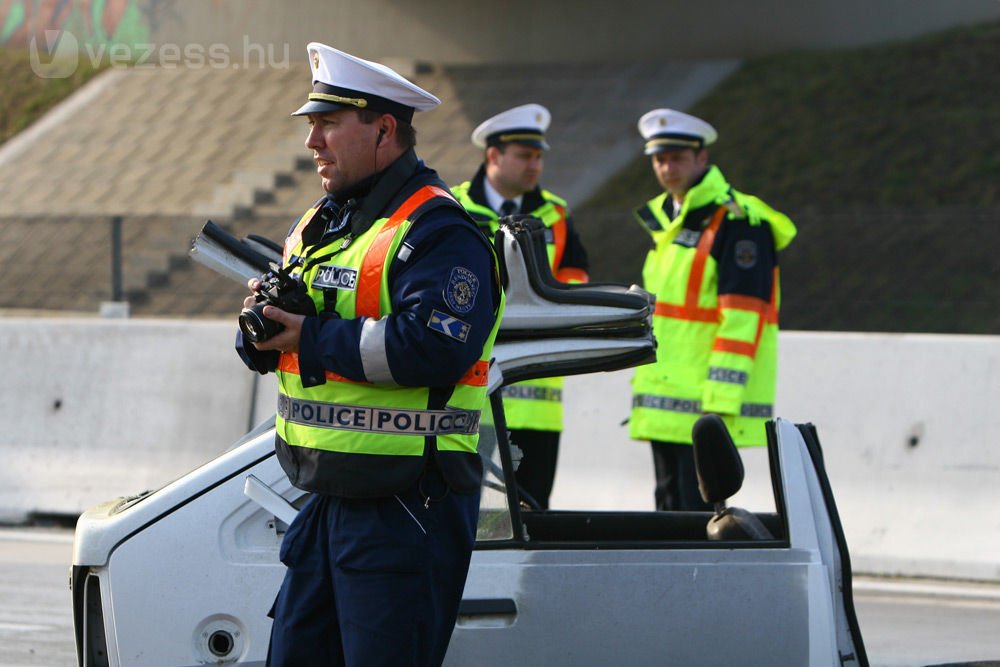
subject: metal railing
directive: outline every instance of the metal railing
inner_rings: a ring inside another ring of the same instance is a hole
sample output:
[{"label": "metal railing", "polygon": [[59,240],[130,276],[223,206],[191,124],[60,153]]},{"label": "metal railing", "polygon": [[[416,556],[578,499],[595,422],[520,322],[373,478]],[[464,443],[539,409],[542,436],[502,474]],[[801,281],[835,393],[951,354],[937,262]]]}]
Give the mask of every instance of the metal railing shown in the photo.
[{"label": "metal railing", "polygon": [[[1000,274],[1000,209],[953,208],[931,209],[868,208],[788,211],[800,231],[797,238],[780,256],[783,290],[782,329],[962,333],[1000,333]],[[228,317],[237,312],[246,290],[189,260],[190,243],[206,221],[195,216],[101,216],[0,218],[0,264],[3,270],[0,310],[99,313],[101,302],[127,302],[131,316],[182,317]],[[638,283],[650,240],[627,210],[582,209],[575,216],[576,226],[590,255],[592,280]],[[238,236],[255,233],[280,241],[294,221],[282,216],[214,220]]]}]

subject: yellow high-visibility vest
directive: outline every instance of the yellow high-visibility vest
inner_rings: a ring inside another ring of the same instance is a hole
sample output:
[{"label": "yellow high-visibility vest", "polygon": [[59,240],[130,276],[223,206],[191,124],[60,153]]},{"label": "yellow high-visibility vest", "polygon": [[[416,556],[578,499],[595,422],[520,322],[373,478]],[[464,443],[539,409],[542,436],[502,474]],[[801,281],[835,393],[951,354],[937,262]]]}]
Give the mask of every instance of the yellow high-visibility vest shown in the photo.
[{"label": "yellow high-visibility vest", "polygon": [[[296,353],[282,353],[278,364],[279,394],[276,428],[280,447],[287,446],[282,465],[296,487],[350,497],[364,497],[396,492],[416,481],[424,467],[425,444],[430,436],[435,448],[435,458],[445,464],[453,457],[477,457],[478,425],[485,403],[488,367],[503,308],[502,294],[497,317],[479,359],[458,382],[443,409],[429,409],[431,388],[357,382],[327,371],[325,384],[304,389]],[[382,318],[392,312],[388,280],[389,267],[412,224],[408,217],[421,205],[436,197],[452,198],[448,190],[428,184],[417,190],[392,215],[379,219],[347,245],[341,237],[325,245],[303,246],[301,235],[316,209],[310,209],[301,219],[285,243],[285,266],[293,256],[302,262],[292,273],[301,276],[319,312],[328,307],[322,290],[312,287],[317,274],[334,266],[340,272],[355,272],[354,289],[337,289],[335,309],[340,318],[351,319],[361,317]],[[325,451],[324,488],[310,488],[309,470],[293,470],[297,449]]]},{"label": "yellow high-visibility vest", "polygon": [[[732,190],[717,167],[712,166],[701,181],[686,194],[682,209],[673,221],[664,212],[666,192],[635,211],[636,217],[654,240],[643,267],[644,288],[656,295],[653,329],[657,340],[657,362],[637,368],[633,380],[633,396],[629,433],[633,439],[691,443],[691,430],[699,415],[713,411],[723,417],[737,445],[766,445],[765,421],[772,418],[777,369],[777,343],[780,290],[779,271],[775,262],[770,299],[718,293],[718,266],[710,251],[721,226],[732,224],[770,224],[776,252],[787,246],[797,232],[791,220],[754,197]],[[699,232],[684,224],[688,215],[703,217]]]},{"label": "yellow high-visibility vest", "polygon": [[[503,388],[504,411],[508,428],[550,431],[561,431],[563,423],[563,409],[562,398],[563,380],[560,376],[526,381]],[[566,242],[568,209],[566,201],[546,190],[540,189],[544,204],[527,214],[539,219],[550,231],[546,236],[546,249],[550,267],[557,280],[576,283],[586,281],[586,276],[580,269],[562,269],[560,265]],[[499,228],[498,215],[492,209],[473,200],[469,194],[471,180],[452,188],[452,192],[491,239]]]}]

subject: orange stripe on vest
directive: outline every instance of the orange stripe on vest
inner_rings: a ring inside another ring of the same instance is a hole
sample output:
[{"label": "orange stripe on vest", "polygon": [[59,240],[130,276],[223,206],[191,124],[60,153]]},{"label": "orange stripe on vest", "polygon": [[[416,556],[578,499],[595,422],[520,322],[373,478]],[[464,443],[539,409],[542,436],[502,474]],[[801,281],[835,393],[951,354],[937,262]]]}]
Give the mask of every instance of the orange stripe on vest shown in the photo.
[{"label": "orange stripe on vest", "polygon": [[478,360],[472,366],[456,384],[480,387],[488,385],[488,373],[489,363],[484,360]]},{"label": "orange stripe on vest", "polygon": [[283,262],[287,263],[290,258],[292,250],[300,243],[304,229],[312,219],[317,211],[317,207],[311,207],[300,219],[294,228],[291,234],[286,238],[283,250]]},{"label": "orange stripe on vest", "polygon": [[774,304],[766,302],[762,299],[743,295],[728,294],[719,296],[719,303],[721,308],[749,311],[758,313],[767,323],[777,323],[777,312]]},{"label": "orange stripe on vest", "polygon": [[766,324],[777,324],[778,318],[776,303],[778,274],[775,266],[772,286],[771,301],[767,302],[759,298],[736,294],[720,295],[719,302],[721,308],[754,312],[759,315],[757,328],[754,341],[750,343],[732,339],[718,338],[713,347],[714,351],[729,352],[744,355],[754,359]]},{"label": "orange stripe on vest", "polygon": [[[488,372],[489,362],[481,360],[474,363],[456,384],[480,387],[488,385]],[[278,370],[289,374],[301,375],[300,371],[298,353],[281,353],[279,360]],[[370,384],[365,382],[355,381],[330,371],[326,371],[325,376],[328,381],[344,382],[358,384]]]},{"label": "orange stripe on vest", "polygon": [[[285,352],[280,355],[278,369],[283,372],[297,375],[301,375],[299,364],[299,356],[297,353]],[[327,381],[345,382],[359,384],[366,384],[368,383],[354,381],[328,370],[325,374]]]},{"label": "orange stripe on vest", "polygon": [[358,317],[366,316],[376,318],[380,316],[380,300],[381,278],[388,250],[397,229],[418,207],[434,197],[445,197],[454,200],[450,192],[436,186],[424,186],[411,195],[390,217],[388,221],[379,232],[366,254],[360,272],[355,311]]},{"label": "orange stripe on vest", "polygon": [[554,248],[552,268],[554,270],[559,269],[565,249],[567,233],[567,225],[565,217],[565,208],[555,205],[554,208],[558,211],[560,218],[551,228],[553,235]]},{"label": "orange stripe on vest", "polygon": [[[380,317],[380,299],[381,277],[389,247],[397,229],[417,208],[434,197],[446,197],[454,201],[454,197],[448,191],[436,186],[424,186],[411,195],[390,217],[388,221],[378,233],[363,260],[356,298],[356,316]],[[456,384],[476,386],[486,386],[488,382],[488,361],[477,361]],[[297,353],[281,353],[278,370],[288,373],[300,375],[300,371]],[[354,381],[331,371],[326,371],[327,380],[362,384],[366,383]]]},{"label": "orange stripe on vest", "polygon": [[574,280],[584,284],[589,281],[589,276],[587,272],[580,268],[572,267],[565,267],[557,270],[555,276],[556,279],[564,283],[569,283]]},{"label": "orange stripe on vest", "polygon": [[722,352],[726,352],[744,355],[753,359],[755,357],[760,337],[760,329],[758,329],[758,334],[755,341],[751,343],[733,339],[717,338],[713,346],[713,351]]},{"label": "orange stripe on vest", "polygon": [[712,247],[718,229],[728,209],[721,205],[713,216],[709,224],[702,233],[697,246],[686,289],[684,305],[671,304],[664,302],[657,302],[655,306],[654,315],[684,320],[714,323],[719,321],[719,315],[717,309],[699,307],[699,297],[706,263]]},{"label": "orange stripe on vest", "polygon": [[714,242],[717,231],[727,211],[724,206],[720,206],[711,219],[710,223],[702,233],[698,243],[689,278],[687,288],[685,305],[689,308],[697,308],[705,267]]},{"label": "orange stripe on vest", "polygon": [[657,316],[683,320],[713,323],[719,322],[719,315],[717,310],[705,308],[691,308],[685,305],[683,306],[661,302],[656,302],[654,313]]},{"label": "orange stripe on vest", "polygon": [[[688,281],[684,306],[662,302],[656,302],[654,315],[682,320],[715,323],[721,320],[719,310],[699,307],[698,302],[706,263],[718,229],[728,209],[721,205],[699,239]],[[778,270],[775,266],[770,303],[755,297],[731,294],[718,296],[719,309],[734,309],[759,313],[758,325],[754,341],[750,342],[726,338],[717,338],[713,346],[713,351],[736,353],[755,358],[765,325],[778,323],[777,299]]]}]

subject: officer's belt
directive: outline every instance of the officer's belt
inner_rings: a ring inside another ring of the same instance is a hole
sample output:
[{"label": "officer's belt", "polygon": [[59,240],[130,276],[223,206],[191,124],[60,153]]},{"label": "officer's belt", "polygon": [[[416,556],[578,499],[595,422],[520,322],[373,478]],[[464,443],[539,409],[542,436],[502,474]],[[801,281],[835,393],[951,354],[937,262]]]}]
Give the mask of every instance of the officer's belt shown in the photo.
[{"label": "officer's belt", "polygon": [[536,400],[541,401],[560,402],[562,397],[562,390],[557,388],[512,385],[503,388],[502,393],[503,398],[508,399]]},{"label": "officer's belt", "polygon": [[471,435],[478,432],[481,412],[477,410],[460,410],[454,409],[438,410],[398,409],[302,400],[279,394],[277,413],[285,421],[308,426],[350,431],[406,435],[434,435],[457,434]]}]

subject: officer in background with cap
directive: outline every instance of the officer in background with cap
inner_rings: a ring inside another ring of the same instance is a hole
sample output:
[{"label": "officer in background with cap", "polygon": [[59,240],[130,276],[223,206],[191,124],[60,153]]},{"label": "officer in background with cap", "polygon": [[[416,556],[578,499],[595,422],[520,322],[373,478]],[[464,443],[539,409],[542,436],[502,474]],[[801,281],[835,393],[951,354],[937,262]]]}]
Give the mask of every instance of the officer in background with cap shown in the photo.
[{"label": "officer in background with cap", "polygon": [[[587,255],[574,227],[566,201],[539,186],[544,164],[544,153],[549,149],[544,135],[550,123],[550,111],[538,104],[525,104],[502,112],[481,123],[472,134],[472,143],[484,151],[484,160],[473,179],[451,189],[490,239],[499,228],[499,218],[509,215],[526,214],[540,219],[546,227],[547,251],[551,270],[556,279],[569,283],[588,282],[588,262]],[[503,388],[504,409],[511,440],[523,453],[516,471],[517,484],[543,509],[547,509],[555,475],[560,435],[563,425],[562,378],[545,378],[516,384]]]},{"label": "officer in background with cap", "polygon": [[285,328],[264,342],[237,341],[239,352],[251,370],[278,373],[279,395],[276,423],[276,455],[293,486],[312,493],[285,534],[280,555],[288,570],[273,607],[269,665],[440,665],[456,620],[476,533],[482,465],[477,453],[478,425],[486,394],[488,365],[504,304],[494,250],[435,173],[415,157],[412,114],[434,108],[440,101],[390,69],[317,43],[307,45],[314,86],[305,104],[293,114],[308,119],[307,149],[311,149],[325,193],[296,223],[284,244],[283,265],[301,278],[315,312],[297,315],[268,304],[262,313]]},{"label": "officer in background with cap", "polygon": [[791,220],[757,198],[732,189],[717,166],[711,164],[707,147],[717,139],[715,128],[699,118],[670,109],[655,109],[642,116],[638,125],[655,174],[664,192],[633,212],[652,242],[643,269],[644,288],[655,294],[654,333],[658,342],[656,363],[636,368],[629,433],[633,439],[651,441],[656,475],[655,506],[661,510],[704,510],[712,508],[700,498],[692,451],[692,427],[702,413],[721,414],[737,446],[766,445],[765,422],[772,417],[776,380],[778,317],[780,294],[778,252],[788,245],[797,232]]}]

